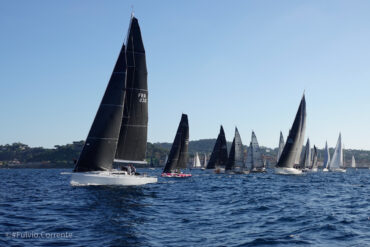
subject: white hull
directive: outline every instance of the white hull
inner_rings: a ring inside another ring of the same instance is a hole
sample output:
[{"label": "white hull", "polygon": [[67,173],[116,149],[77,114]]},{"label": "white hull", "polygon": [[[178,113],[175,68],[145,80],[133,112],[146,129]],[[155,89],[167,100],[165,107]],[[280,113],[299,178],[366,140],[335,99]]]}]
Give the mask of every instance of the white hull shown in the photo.
[{"label": "white hull", "polygon": [[326,172],[330,171],[326,168],[325,168],[321,171]]},{"label": "white hull", "polygon": [[311,168],[313,169],[309,169],[308,172],[318,172],[318,169],[316,168]]},{"label": "white hull", "polygon": [[333,168],[335,169],[330,169],[330,172],[341,172],[345,173],[347,171],[345,169],[337,168]]},{"label": "white hull", "polygon": [[294,168],[276,168],[274,169],[275,173],[275,174],[286,175],[298,175],[302,173],[302,171]]},{"label": "white hull", "polygon": [[70,184],[74,186],[100,185],[123,185],[127,186],[138,185],[143,185],[149,183],[157,183],[157,177],[150,177],[143,175],[129,175],[125,172],[117,171],[118,172],[111,171],[113,172],[102,171],[104,172],[80,172],[72,173],[71,177]]}]

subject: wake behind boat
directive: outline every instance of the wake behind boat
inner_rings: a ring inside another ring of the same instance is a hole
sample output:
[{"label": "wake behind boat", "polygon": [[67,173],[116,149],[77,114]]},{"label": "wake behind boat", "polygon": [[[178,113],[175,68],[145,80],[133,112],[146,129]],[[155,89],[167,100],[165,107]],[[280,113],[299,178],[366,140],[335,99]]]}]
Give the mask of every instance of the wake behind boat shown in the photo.
[{"label": "wake behind boat", "polygon": [[180,178],[191,177],[191,174],[185,174],[180,171],[187,168],[188,156],[189,132],[188,118],[186,114],[182,114],[182,115],[177,131],[176,135],[167,160],[165,167],[161,176],[164,177],[171,177]]},{"label": "wake behind boat", "polygon": [[[97,113],[94,120],[82,151],[71,176],[71,185],[140,185],[157,182],[157,178],[137,174],[133,165],[136,163],[146,163],[145,159],[147,136],[147,129],[146,124],[136,128],[138,124],[135,119],[140,119],[147,123],[148,116],[147,105],[147,90],[140,90],[139,87],[143,87],[147,88],[147,77],[144,47],[142,41],[140,28],[137,19],[132,16],[130,24],[129,33],[127,37],[127,47],[123,45]],[[119,157],[122,163],[126,162],[130,165],[125,167],[125,171],[121,171],[113,169],[113,162],[115,157]],[[142,111],[136,111],[136,115],[130,112],[133,105]],[[132,94],[133,89],[140,92],[137,94]],[[127,54],[128,62],[125,59]]]}]

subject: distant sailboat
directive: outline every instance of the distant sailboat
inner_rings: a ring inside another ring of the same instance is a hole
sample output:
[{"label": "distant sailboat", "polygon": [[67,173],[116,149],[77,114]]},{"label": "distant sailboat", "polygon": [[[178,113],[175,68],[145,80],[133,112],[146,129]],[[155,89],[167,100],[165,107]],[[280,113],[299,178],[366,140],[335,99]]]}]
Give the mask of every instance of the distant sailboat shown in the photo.
[{"label": "distant sailboat", "polygon": [[330,162],[329,167],[329,171],[338,172],[346,172],[345,168],[344,170],[343,167],[343,150],[342,145],[341,134],[339,134],[339,136],[334,153]]},{"label": "distant sailboat", "polygon": [[354,168],[356,168],[356,163],[354,155],[352,155],[351,167]]},{"label": "distant sailboat", "polygon": [[293,168],[295,164],[299,164],[300,155],[302,150],[302,145],[305,133],[306,117],[306,107],[305,96],[303,95],[302,99],[299,106],[296,116],[291,129],[288,136],[287,140],[282,153],[278,162],[275,169],[276,174],[299,174],[303,171]]},{"label": "distant sailboat", "polygon": [[200,169],[201,167],[201,165],[198,153],[197,151],[194,157],[193,164],[193,168]]},{"label": "distant sailboat", "polygon": [[299,167],[303,171],[307,171],[311,166],[311,154],[310,141],[308,137],[304,151],[303,157]]},{"label": "distant sailboat", "polygon": [[312,161],[310,169],[310,172],[317,172],[318,168],[318,154],[316,146],[314,145],[312,157]]},{"label": "distant sailboat", "polygon": [[327,141],[325,145],[324,156],[323,171],[323,172],[327,172],[329,167],[330,159],[330,155],[327,143]]},{"label": "distant sailboat", "polygon": [[231,173],[245,173],[246,171],[244,161],[244,157],[243,146],[241,138],[237,128],[235,128],[235,134],[231,148],[227,164],[225,170],[230,172]]},{"label": "distant sailboat", "polygon": [[[113,170],[113,163],[114,157],[120,153],[121,149],[128,150],[139,150],[132,153],[126,152],[127,156],[131,156],[132,162],[139,157],[142,164],[144,162],[147,138],[146,140],[146,135],[141,135],[136,132],[133,135],[139,135],[141,139],[137,142],[132,138],[125,139],[124,145],[118,146],[122,137],[122,126],[124,122],[123,118],[131,116],[126,116],[124,110],[128,105],[133,104],[136,99],[129,100],[127,95],[130,89],[126,81],[127,64],[126,63],[126,54],[137,54],[132,44],[135,43],[136,47],[141,48],[140,52],[144,58],[141,64],[145,64],[145,56],[142,43],[140,30],[137,19],[132,16],[129,31],[127,48],[123,44],[104,95],[95,117],[84,146],[71,177],[71,185],[138,185],[158,182],[156,177],[138,176],[134,171],[130,172],[131,168],[126,171]],[[132,135],[133,129],[126,130],[128,135]],[[131,57],[128,55],[130,61],[137,59],[134,55]],[[146,105],[142,107],[147,109],[147,100],[142,104]],[[140,117],[145,119],[146,112]]]},{"label": "distant sailboat", "polygon": [[182,115],[177,131],[176,135],[169,154],[168,159],[162,174],[162,177],[190,177],[192,174],[185,174],[181,172],[181,169],[187,169],[188,157],[189,131],[188,118],[186,114],[182,114]]},{"label": "distant sailboat", "polygon": [[207,163],[207,155],[205,152],[202,166],[202,168],[200,169],[205,170],[206,169]]},{"label": "distant sailboat", "polygon": [[285,144],[282,132],[280,131],[279,145],[278,150],[277,159],[276,161],[278,162],[282,152]]},{"label": "distant sailboat", "polygon": [[224,131],[222,125],[220,128],[220,132],[217,139],[215,144],[210,158],[207,165],[206,169],[215,169],[215,172],[222,172],[224,169],[228,161],[227,145]]},{"label": "distant sailboat", "polygon": [[253,172],[265,172],[264,162],[263,160],[261,151],[258,143],[257,138],[253,130],[252,132],[251,141],[250,146],[249,153],[247,153],[247,156],[252,156],[250,159],[252,164],[251,165],[250,171]]}]

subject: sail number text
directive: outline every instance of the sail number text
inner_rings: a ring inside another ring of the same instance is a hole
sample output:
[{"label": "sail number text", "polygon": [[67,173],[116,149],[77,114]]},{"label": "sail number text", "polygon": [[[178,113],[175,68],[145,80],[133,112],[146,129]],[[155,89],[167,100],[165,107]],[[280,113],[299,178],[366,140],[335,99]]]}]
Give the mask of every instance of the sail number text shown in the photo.
[{"label": "sail number text", "polygon": [[138,98],[140,103],[147,103],[147,95],[144,93],[138,93]]}]

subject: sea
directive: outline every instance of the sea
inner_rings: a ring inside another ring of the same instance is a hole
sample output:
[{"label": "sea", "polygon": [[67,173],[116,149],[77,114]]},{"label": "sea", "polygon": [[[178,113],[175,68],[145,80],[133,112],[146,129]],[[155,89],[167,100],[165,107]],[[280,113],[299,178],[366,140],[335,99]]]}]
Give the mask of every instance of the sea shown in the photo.
[{"label": "sea", "polygon": [[60,174],[71,170],[65,169],[0,169],[0,246],[169,246],[296,246],[370,246],[370,169],[348,169],[346,173],[317,172],[300,175],[274,175],[271,170],[266,173],[243,175],[214,174],[208,171],[192,170],[192,178],[160,178],[161,170],[140,169],[140,172],[160,177],[158,183],[132,187],[114,186],[71,186],[69,182],[70,176]]}]

